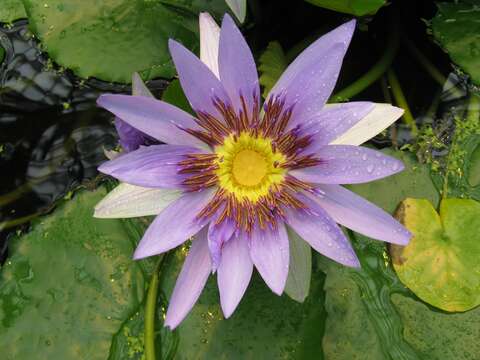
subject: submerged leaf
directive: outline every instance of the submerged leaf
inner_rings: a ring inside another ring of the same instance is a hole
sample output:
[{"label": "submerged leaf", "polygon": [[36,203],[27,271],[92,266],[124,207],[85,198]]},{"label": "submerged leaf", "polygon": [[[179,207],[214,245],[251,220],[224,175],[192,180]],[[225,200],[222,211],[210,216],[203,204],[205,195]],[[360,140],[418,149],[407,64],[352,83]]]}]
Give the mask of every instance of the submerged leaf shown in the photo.
[{"label": "submerged leaf", "polygon": [[480,22],[478,22],[480,15],[480,1],[476,0],[465,1],[452,3],[437,3],[438,11],[432,22],[432,28],[434,37],[448,53],[453,62],[460,66],[463,70],[471,76],[473,82],[480,86]]},{"label": "submerged leaf", "polygon": [[415,300],[411,297],[398,294],[392,294],[392,301],[399,314],[403,327],[403,336],[415,349],[420,359],[465,360],[477,360],[480,353],[480,343],[478,340],[478,325],[480,322],[480,307],[465,313],[446,313],[438,311],[434,311],[425,304]]},{"label": "submerged leaf", "polygon": [[475,307],[480,304],[480,234],[478,230],[480,226],[480,203],[473,200],[463,199],[443,199],[440,205],[439,215],[428,200],[411,198],[403,201],[397,213],[398,219],[414,234],[411,242],[405,247],[391,246],[393,264],[400,280],[421,299],[434,306],[447,311],[466,311]]}]

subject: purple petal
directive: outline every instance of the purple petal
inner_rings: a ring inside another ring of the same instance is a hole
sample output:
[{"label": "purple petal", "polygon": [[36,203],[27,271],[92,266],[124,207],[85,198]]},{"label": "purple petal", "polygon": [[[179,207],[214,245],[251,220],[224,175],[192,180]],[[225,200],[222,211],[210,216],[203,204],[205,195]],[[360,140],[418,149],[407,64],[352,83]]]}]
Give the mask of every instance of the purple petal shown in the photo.
[{"label": "purple petal", "polygon": [[386,177],[404,170],[404,166],[401,161],[389,156],[384,155],[380,152],[363,147],[347,145],[328,145],[319,149],[315,154],[320,161],[319,165],[311,167],[291,171],[290,174],[303,181],[321,184],[351,184],[368,182]]},{"label": "purple petal", "polygon": [[[192,193],[187,193],[180,198],[169,205],[157,216],[148,228],[135,251],[134,256],[136,260],[165,252],[181,244],[195,234],[206,225],[204,220],[196,218],[199,213],[209,202],[213,196],[213,191],[208,190],[200,192]],[[207,252],[208,250],[208,240],[207,242]]]},{"label": "purple petal", "polygon": [[302,133],[306,135],[313,135],[312,139],[312,143],[307,150],[311,152],[315,152],[323,146],[328,144],[349,130],[353,126],[361,120],[374,109],[375,104],[370,102],[350,102],[350,103],[327,105],[318,113],[302,124],[301,129]]},{"label": "purple petal", "polygon": [[228,218],[219,224],[215,224],[216,219],[212,220],[209,226],[208,235],[208,244],[210,251],[212,262],[213,263],[212,270],[214,271],[218,268],[221,259],[222,249],[226,242],[230,240],[235,230],[235,224]]},{"label": "purple petal", "polygon": [[315,201],[337,222],[353,230],[371,238],[401,245],[407,245],[412,234],[389,214],[383,210],[354,193],[338,185],[318,185],[319,190],[323,191],[324,195],[315,197]]},{"label": "purple petal", "polygon": [[241,33],[230,16],[226,14],[223,19],[220,36],[219,55],[219,63],[220,79],[232,101],[234,107],[238,114],[242,109],[242,103],[240,95],[244,98],[246,105],[249,117],[251,117],[253,112],[255,97],[258,97],[260,93],[258,76],[255,62],[249,47]]},{"label": "purple petal", "polygon": [[178,174],[178,163],[185,159],[186,154],[200,153],[198,148],[189,147],[178,145],[151,145],[153,146],[144,147],[116,158],[101,165],[98,169],[101,172],[112,176],[123,182],[139,186],[157,188],[180,188],[187,175]]},{"label": "purple petal", "polygon": [[169,144],[193,146],[203,148],[208,146],[198,139],[181,129],[199,129],[199,127],[195,122],[193,117],[189,114],[165,102],[151,98],[138,96],[106,94],[98,97],[97,104],[111,112],[135,128],[145,133],[158,140]]},{"label": "purple petal", "polygon": [[229,98],[221,82],[212,71],[191,52],[178,42],[170,39],[169,44],[170,52],[176,67],[182,88],[192,107],[197,112],[205,112],[213,116],[221,118],[221,114],[215,106],[213,99],[217,98],[226,104],[230,104]]},{"label": "purple petal", "polygon": [[[135,128],[116,116],[115,121],[115,125],[119,138],[119,142],[124,151],[128,152],[136,150],[142,145],[148,145],[155,144],[156,140]],[[132,95],[140,96],[153,97],[153,96],[140,77],[138,73],[134,73],[132,77]]]},{"label": "purple petal", "polygon": [[252,232],[250,242],[250,255],[252,260],[263,279],[273,292],[279,295],[283,292],[288,274],[289,262],[289,242],[284,223],[279,222],[277,230],[267,229],[263,230],[257,227]]},{"label": "purple petal", "polygon": [[249,253],[248,242],[248,238],[244,233],[239,236],[234,238],[225,244],[222,253],[222,257],[220,265],[218,269],[218,278],[217,276],[221,305],[225,318],[229,318],[238,305],[246,290],[250,281],[253,269],[253,264]]},{"label": "purple petal", "polygon": [[352,247],[346,236],[335,222],[316,202],[305,196],[299,194],[299,199],[309,208],[305,211],[287,210],[286,222],[294,229],[296,233],[313,247],[318,252],[344,265],[352,267],[359,267],[360,264]]},{"label": "purple petal", "polygon": [[165,320],[165,326],[168,326],[172,330],[177,327],[190,311],[198,299],[208,279],[211,269],[211,263],[207,244],[206,231],[202,230],[192,242],[192,245],[186,258],[183,266],[175,285],[175,287],[171,296]]},{"label": "purple petal", "polygon": [[323,36],[312,44],[298,56],[286,70],[271,91],[269,96],[282,94],[286,94],[287,106],[296,104],[291,119],[290,126],[292,127],[309,118],[314,114],[319,112],[330,96],[336,82],[341,66],[343,59],[348,47],[355,28],[355,20],[342,25]]},{"label": "purple petal", "polygon": [[129,152],[133,151],[137,149],[143,145],[147,146],[153,144],[158,144],[158,141],[157,141],[146,134],[138,130],[124,121],[117,117],[116,117],[114,122],[117,132],[119,136],[119,142],[121,146],[125,152]]}]

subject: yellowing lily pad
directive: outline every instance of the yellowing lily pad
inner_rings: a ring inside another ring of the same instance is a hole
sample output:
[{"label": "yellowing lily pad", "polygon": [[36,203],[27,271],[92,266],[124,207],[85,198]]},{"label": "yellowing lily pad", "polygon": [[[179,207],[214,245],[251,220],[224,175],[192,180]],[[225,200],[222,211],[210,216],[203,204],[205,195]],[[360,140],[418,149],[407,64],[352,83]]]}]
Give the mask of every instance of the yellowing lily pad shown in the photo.
[{"label": "yellowing lily pad", "polygon": [[391,253],[394,267],[401,281],[419,297],[426,302],[440,309],[452,312],[469,310],[480,305],[480,203],[473,200],[463,199],[445,199],[441,202],[439,215],[428,200],[408,198],[401,203],[396,217],[413,233],[412,241],[406,247],[396,246],[391,246]]}]

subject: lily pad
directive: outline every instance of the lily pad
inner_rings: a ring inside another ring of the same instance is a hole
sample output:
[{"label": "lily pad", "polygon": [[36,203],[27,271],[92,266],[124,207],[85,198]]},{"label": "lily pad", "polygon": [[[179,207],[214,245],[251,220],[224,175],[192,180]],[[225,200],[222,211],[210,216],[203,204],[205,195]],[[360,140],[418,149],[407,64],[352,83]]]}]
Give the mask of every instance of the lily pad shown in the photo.
[{"label": "lily pad", "polygon": [[168,38],[175,38],[194,51],[198,49],[198,11],[220,10],[222,0],[198,0],[194,1],[178,0],[161,1],[157,0],[148,1],[140,0],[116,0],[105,2],[94,0],[48,0],[44,1],[30,0],[23,0],[30,23],[31,30],[37,35],[49,56],[60,65],[72,70],[78,75],[85,78],[94,77],[108,81],[129,83],[133,72],[138,71],[146,80],[158,77],[172,78],[175,72],[168,50],[167,42]]},{"label": "lily pad", "polygon": [[428,200],[410,198],[403,201],[397,213],[398,219],[414,234],[411,242],[405,247],[392,246],[391,250],[394,267],[401,281],[421,299],[434,306],[450,312],[470,310],[480,304],[480,264],[478,260],[480,256],[480,203],[473,200],[463,199],[443,199],[440,205],[439,215]]},{"label": "lily pad", "polygon": [[178,79],[173,79],[165,90],[162,95],[162,100],[192,114],[195,114],[191,107],[181,87],[180,83]]},{"label": "lily pad", "polygon": [[434,37],[448,53],[453,62],[457,64],[461,69],[470,75],[473,82],[480,86],[480,22],[478,22],[480,15],[480,0],[469,0],[452,3],[437,3],[438,11],[431,24]]},{"label": "lily pad", "polygon": [[358,16],[373,15],[385,4],[386,0],[305,0],[317,6],[340,12],[341,12]]},{"label": "lily pad", "polygon": [[480,353],[480,343],[478,340],[478,325],[480,322],[480,307],[465,313],[446,313],[439,311],[434,311],[426,304],[416,300],[411,297],[400,294],[393,294],[391,298],[399,314],[403,327],[403,336],[414,348],[420,359],[465,360],[477,360]]},{"label": "lily pad", "polygon": [[32,225],[32,231],[25,235],[12,239],[9,258],[0,273],[0,346],[4,359],[107,359],[113,336],[117,333],[123,322],[134,313],[143,299],[145,286],[143,264],[131,260],[134,244],[128,230],[120,220],[101,220],[92,218],[93,207],[107,192],[102,188],[93,192],[83,191],[59,207],[53,215],[40,218]]},{"label": "lily pad", "polygon": [[[178,339],[175,359],[252,359],[261,358],[268,359],[313,358],[322,359],[321,341],[323,334],[325,312],[323,308],[323,284],[324,276],[319,270],[312,274],[311,292],[302,305],[285,295],[279,297],[271,292],[259,275],[255,273],[243,299],[234,313],[228,320],[224,319],[220,308],[216,277],[211,276],[199,300],[187,317],[173,333]],[[167,300],[169,299],[186,253],[185,248],[180,248],[165,266],[160,280],[161,290]]]},{"label": "lily pad", "polygon": [[27,17],[25,11],[22,0],[2,0],[0,8],[0,23],[12,23],[13,21]]}]

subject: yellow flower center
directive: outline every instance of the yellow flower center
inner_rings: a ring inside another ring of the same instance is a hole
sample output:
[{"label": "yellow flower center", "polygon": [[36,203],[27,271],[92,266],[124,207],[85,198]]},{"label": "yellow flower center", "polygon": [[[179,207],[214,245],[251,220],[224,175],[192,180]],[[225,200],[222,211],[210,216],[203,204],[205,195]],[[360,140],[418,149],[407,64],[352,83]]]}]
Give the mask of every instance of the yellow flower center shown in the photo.
[{"label": "yellow flower center", "polygon": [[236,154],[233,163],[232,170],[233,176],[238,183],[243,186],[250,186],[248,187],[256,186],[261,183],[267,173],[267,163],[263,155],[253,150],[245,149],[247,150],[242,150]]},{"label": "yellow flower center", "polygon": [[274,151],[270,139],[261,137],[257,137],[244,131],[240,136],[235,137],[232,135],[225,139],[223,144],[215,148],[215,152],[218,157],[217,161],[218,169],[216,172],[219,182],[220,187],[230,193],[234,194],[238,201],[249,200],[255,203],[260,197],[268,195],[273,185],[279,184],[284,180],[285,170],[280,166],[285,160],[285,156],[279,152]]}]

